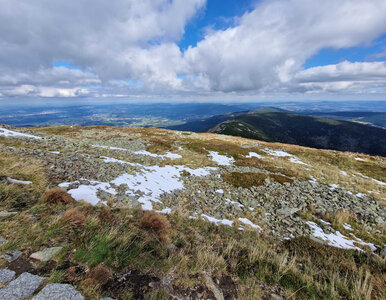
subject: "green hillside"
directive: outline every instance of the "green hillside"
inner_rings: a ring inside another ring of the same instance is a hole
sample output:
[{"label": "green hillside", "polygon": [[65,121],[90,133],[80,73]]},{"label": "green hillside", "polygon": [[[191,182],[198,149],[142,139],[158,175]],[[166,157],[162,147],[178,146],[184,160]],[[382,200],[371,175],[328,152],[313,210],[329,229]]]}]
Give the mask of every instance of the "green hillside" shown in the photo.
[{"label": "green hillside", "polygon": [[223,122],[215,126],[207,131],[217,133],[256,139],[273,142],[280,142],[316,148],[365,153],[375,155],[386,156],[386,132],[384,129],[372,127],[352,122],[307,116],[284,112],[269,112],[265,113],[245,113]]}]

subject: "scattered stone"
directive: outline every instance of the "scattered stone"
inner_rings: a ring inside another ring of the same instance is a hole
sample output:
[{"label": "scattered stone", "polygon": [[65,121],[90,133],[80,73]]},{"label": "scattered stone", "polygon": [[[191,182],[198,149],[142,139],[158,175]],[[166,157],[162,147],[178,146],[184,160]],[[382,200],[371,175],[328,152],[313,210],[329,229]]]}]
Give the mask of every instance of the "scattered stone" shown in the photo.
[{"label": "scattered stone", "polygon": [[284,298],[276,294],[272,294],[274,293],[270,294],[269,299],[270,300],[284,300]]},{"label": "scattered stone", "polygon": [[83,300],[85,299],[72,285],[68,284],[61,284],[55,283],[53,284],[49,284],[45,287],[42,290],[39,294],[32,298],[32,300],[49,300],[53,299],[58,300]]},{"label": "scattered stone", "polygon": [[0,217],[4,217],[13,216],[17,214],[17,212],[16,212],[0,211]]},{"label": "scattered stone", "polygon": [[1,246],[7,242],[7,240],[1,236],[0,237],[0,246]]},{"label": "scattered stone", "polygon": [[23,253],[22,252],[18,250],[14,250],[14,251],[5,252],[4,254],[0,255],[0,258],[2,258],[8,261],[8,262],[12,262],[19,258]]},{"label": "scattered stone", "polygon": [[[13,300],[19,300],[24,299],[32,295],[35,291],[38,288],[45,278],[35,275],[28,273],[23,273],[16,279],[12,281],[6,286],[0,290],[0,299]],[[51,298],[54,299],[56,298]]]},{"label": "scattered stone", "polygon": [[16,273],[13,271],[6,269],[0,269],[0,284],[8,282],[14,279]]},{"label": "scattered stone", "polygon": [[35,259],[40,261],[45,262],[49,261],[53,256],[60,252],[63,248],[64,247],[54,247],[50,248],[47,248],[41,251],[36,252],[30,255],[30,258]]},{"label": "scattered stone", "polygon": [[217,300],[224,300],[224,298],[223,294],[217,287],[214,283],[212,279],[208,274],[204,274],[205,279],[206,283],[206,285],[208,288],[208,289],[212,291],[216,299]]},{"label": "scattered stone", "polygon": [[381,257],[382,256],[386,256],[386,244],[380,252]]}]

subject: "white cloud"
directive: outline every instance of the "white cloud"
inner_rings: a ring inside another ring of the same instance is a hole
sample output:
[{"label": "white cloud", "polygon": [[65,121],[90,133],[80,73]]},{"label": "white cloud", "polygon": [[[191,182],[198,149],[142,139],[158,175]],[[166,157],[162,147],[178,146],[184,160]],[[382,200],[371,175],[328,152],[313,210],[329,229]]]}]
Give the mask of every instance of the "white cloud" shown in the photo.
[{"label": "white cloud", "polygon": [[386,1],[380,0],[326,0],[322,1],[296,0],[281,1],[277,0],[269,0],[259,3],[255,10],[241,17],[238,26],[209,34],[195,47],[187,50],[184,57],[188,61],[190,68],[189,72],[193,74],[200,74],[209,81],[211,89],[222,91],[262,90],[278,89],[278,85],[291,81],[294,74],[301,69],[306,60],[323,48],[332,47],[336,49],[369,43],[375,38],[386,31]]},{"label": "white cloud", "polygon": [[[232,26],[224,30],[210,30],[198,44],[182,53],[177,44],[183,36],[186,25],[206,4],[206,0],[82,0],[76,1],[58,0],[54,1],[36,0],[0,0],[0,93],[6,96],[78,97],[88,94],[92,96],[159,95],[200,95],[204,97],[228,93],[238,95],[255,95],[303,93],[356,92],[361,88],[370,91],[386,91],[386,77],[382,63],[345,63],[303,70],[304,63],[321,49],[330,47],[338,49],[360,45],[370,45],[375,38],[386,32],[386,0],[265,0],[258,2],[253,10],[236,19]],[[52,66],[54,61],[67,61],[80,69]]]}]

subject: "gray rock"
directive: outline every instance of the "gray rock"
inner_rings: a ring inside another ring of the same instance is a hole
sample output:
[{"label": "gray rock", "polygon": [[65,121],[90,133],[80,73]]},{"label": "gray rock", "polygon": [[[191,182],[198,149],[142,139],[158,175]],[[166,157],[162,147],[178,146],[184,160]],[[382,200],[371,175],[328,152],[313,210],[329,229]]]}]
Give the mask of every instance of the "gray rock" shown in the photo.
[{"label": "gray rock", "polygon": [[8,282],[14,279],[16,273],[14,271],[6,269],[0,269],[0,284],[3,283]]},{"label": "gray rock", "polygon": [[12,281],[6,286],[0,290],[0,299],[13,300],[19,300],[24,299],[32,295],[37,288],[38,288],[45,278],[25,272],[25,273],[21,274],[18,278]]},{"label": "gray rock", "polygon": [[36,252],[30,255],[30,258],[45,262],[49,261],[53,256],[60,252],[63,248],[64,247],[54,247],[50,248],[47,248],[41,251]]},{"label": "gray rock", "polygon": [[299,208],[282,208],[284,209],[279,209],[277,212],[278,214],[283,215],[289,215],[287,216],[295,214],[298,210],[299,212]]},{"label": "gray rock", "polygon": [[17,214],[17,212],[0,211],[0,217],[5,217],[12,216]]},{"label": "gray rock", "polygon": [[380,252],[381,257],[382,256],[386,256],[386,244]]},{"label": "gray rock", "polygon": [[32,298],[32,300],[49,300],[53,299],[58,300],[83,300],[85,299],[72,285],[68,284],[61,284],[55,283],[53,284],[49,284],[45,287],[42,290],[39,294]]},{"label": "gray rock", "polygon": [[14,251],[5,252],[4,254],[0,255],[0,258],[2,258],[8,261],[9,262],[11,262],[17,259],[23,254],[22,252],[18,250],[14,250]]},{"label": "gray rock", "polygon": [[206,285],[213,293],[216,299],[217,300],[224,300],[224,297],[222,292],[217,287],[214,283],[211,277],[207,274],[205,274],[204,277],[205,277]]},{"label": "gray rock", "polygon": [[0,246],[1,246],[7,242],[7,240],[1,236],[0,237]]}]

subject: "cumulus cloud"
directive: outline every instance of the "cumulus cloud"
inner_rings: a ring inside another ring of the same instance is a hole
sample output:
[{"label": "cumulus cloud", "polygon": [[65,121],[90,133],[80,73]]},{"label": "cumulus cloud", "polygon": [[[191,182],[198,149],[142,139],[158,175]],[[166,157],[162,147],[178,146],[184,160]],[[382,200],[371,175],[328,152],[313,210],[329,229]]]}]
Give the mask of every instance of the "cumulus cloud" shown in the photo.
[{"label": "cumulus cloud", "polygon": [[189,48],[184,55],[189,64],[191,74],[200,74],[206,78],[212,90],[227,91],[254,90],[277,88],[278,83],[286,83],[292,80],[295,73],[299,71],[307,60],[321,49],[330,47],[338,49],[368,43],[386,31],[386,2],[382,0],[326,0],[322,1],[296,0],[282,1],[278,0],[263,1],[251,12],[241,17],[237,26],[210,34],[194,48]]},{"label": "cumulus cloud", "polygon": [[[78,97],[88,94],[93,96],[156,95],[210,95],[228,93],[242,94],[327,92],[373,88],[386,88],[385,66],[382,62],[366,63],[345,63],[303,70],[305,62],[323,48],[344,48],[361,45],[366,47],[376,38],[386,32],[386,0],[263,0],[258,2],[253,10],[236,19],[226,30],[208,31],[205,36],[197,45],[182,52],[178,46],[187,24],[206,5],[206,0],[80,0],[76,1],[58,0],[54,1],[38,0],[0,0],[0,93],[4,96]],[[53,67],[54,61],[65,61],[78,68],[62,67]]]}]

